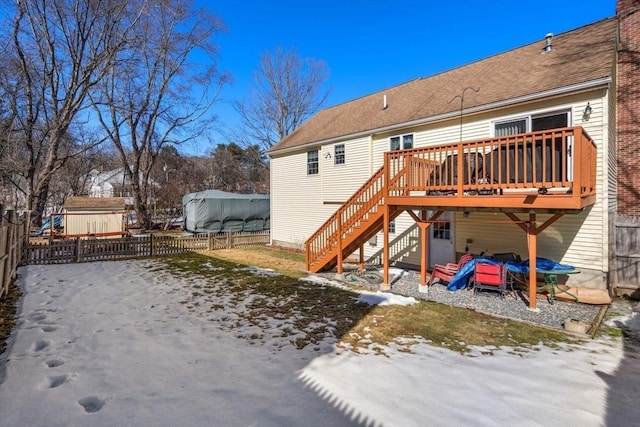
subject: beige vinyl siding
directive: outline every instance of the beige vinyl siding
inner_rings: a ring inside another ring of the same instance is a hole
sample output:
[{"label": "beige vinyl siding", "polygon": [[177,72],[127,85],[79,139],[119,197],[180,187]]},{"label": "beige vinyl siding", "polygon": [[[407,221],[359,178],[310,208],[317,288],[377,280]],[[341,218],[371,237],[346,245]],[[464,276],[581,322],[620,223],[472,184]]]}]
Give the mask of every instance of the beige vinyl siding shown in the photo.
[{"label": "beige vinyl siding", "polygon": [[[534,111],[541,112],[568,109],[572,111],[573,126],[582,126],[596,143],[598,150],[596,186],[597,198],[596,204],[579,214],[566,214],[538,236],[538,256],[573,265],[579,268],[607,271],[608,238],[607,233],[606,206],[607,200],[603,199],[607,174],[603,174],[603,136],[608,134],[608,129],[603,111],[606,99],[600,93],[591,93],[591,97],[572,98],[568,103],[545,106],[537,105]],[[464,252],[466,245],[473,254],[486,251],[488,255],[498,252],[516,252],[526,259],[528,251],[525,233],[508,219],[504,214],[483,213],[471,212],[468,218],[464,218],[461,213],[456,214],[456,252]],[[582,121],[582,113],[588,101],[594,111],[588,121]],[[538,214],[536,219],[538,224],[543,224],[549,215]],[[527,112],[514,110],[508,113],[514,116],[528,114]],[[527,214],[518,214],[524,222],[529,219]],[[465,242],[468,238],[474,241],[471,245]]]},{"label": "beige vinyl siding", "polygon": [[[319,154],[320,174],[310,179],[306,175],[306,152],[272,159],[272,171],[279,171],[277,176],[272,176],[272,234],[274,240],[303,243],[340,205],[328,202],[345,201],[376,170],[383,164],[384,152],[389,151],[389,137],[414,133],[414,147],[456,143],[460,138],[459,118],[358,139],[345,141],[346,165],[333,165],[334,144],[323,146]],[[613,176],[609,170],[603,174],[603,168],[612,160],[609,100],[605,89],[547,101],[507,108],[463,118],[463,141],[491,137],[494,121],[512,118],[561,111],[570,111],[570,126],[583,126],[598,146],[597,173],[597,203],[580,214],[567,214],[538,236],[538,256],[573,265],[580,269],[607,271],[608,238],[607,213],[610,209]],[[477,254],[485,250],[488,255],[498,252],[517,252],[524,258],[528,257],[527,235],[503,214],[471,212],[466,219],[460,211],[454,215],[455,252],[461,253],[466,249]],[[420,265],[420,240],[419,229],[408,214],[403,213],[396,220],[396,233],[390,236],[391,244],[390,251],[391,261],[414,265]],[[380,231],[372,243],[364,244],[365,256],[373,261],[381,261],[383,235]],[[582,119],[582,113],[588,101],[594,111],[588,121]],[[537,214],[537,221],[541,225],[550,215]],[[528,214],[519,214],[522,221],[528,221]],[[331,159],[325,158],[326,153],[331,153]],[[301,171],[296,176],[295,167]],[[467,239],[474,242],[467,245]]]},{"label": "beige vinyl siding", "polygon": [[[333,144],[323,146],[322,151],[323,155],[319,159],[322,177],[322,200],[326,203],[344,202],[366,182],[371,175],[369,160],[370,158],[370,150],[369,137],[344,141]],[[340,144],[344,144],[345,148],[345,163],[336,165],[335,162],[335,151],[334,146]]]},{"label": "beige vinyl siding", "polygon": [[[325,205],[322,201],[322,181],[323,169],[320,165],[319,175],[307,175],[307,150],[283,156],[271,158],[271,237],[273,242],[279,244],[286,243],[301,248],[308,237],[337,209],[338,205]],[[324,153],[323,149],[319,151],[319,160],[321,165]]]},{"label": "beige vinyl siding", "polygon": [[[525,233],[518,227],[503,213],[492,213],[470,212],[466,218],[460,211],[454,215],[455,237],[455,249],[457,253],[469,252],[475,255],[480,255],[483,251],[487,256],[494,253],[509,252],[518,253],[523,259],[527,257],[528,247]],[[519,218],[528,220],[528,216],[521,214]],[[467,239],[471,239],[472,243],[467,243]]]},{"label": "beige vinyl siding", "polygon": [[[603,116],[604,104],[603,91],[586,95],[570,97],[561,103],[540,103],[530,106],[531,110],[520,107],[507,110],[503,113],[505,118],[551,112],[561,110],[570,111],[573,122],[569,126],[583,126],[598,145],[597,188],[597,203],[579,215],[567,214],[538,236],[538,256],[574,265],[579,268],[607,271],[607,252],[606,207],[603,203],[604,189],[602,162],[603,131],[608,129]],[[459,212],[454,216],[455,232],[455,250],[459,253],[464,252],[467,247],[473,253],[478,254],[484,251],[489,255],[498,252],[516,252],[526,259],[528,251],[525,233],[503,214],[483,213],[472,212],[468,220]],[[414,147],[451,143],[452,138],[459,139],[459,122],[450,121],[438,127],[426,128],[414,132]],[[478,120],[466,119],[463,124],[463,140],[489,138],[496,116],[479,116]],[[410,228],[415,226],[413,219],[406,214],[402,214],[396,222],[396,236],[402,236]],[[407,252],[401,261],[411,264],[419,264],[419,237],[414,250]],[[589,120],[583,122],[582,113],[588,101],[592,107],[593,112]],[[376,147],[385,147],[389,138],[381,138]],[[538,215],[537,224],[542,224],[550,215]],[[378,233],[379,247],[382,240],[382,233]],[[520,214],[521,219],[528,220],[528,215]],[[467,244],[467,238],[472,240],[473,244]]]},{"label": "beige vinyl siding", "polygon": [[[588,94],[588,98],[574,105],[574,125],[581,125],[594,141],[597,147],[596,190],[596,203],[579,215],[565,215],[564,220],[558,226],[562,233],[570,236],[574,233],[571,245],[565,256],[566,262],[581,268],[608,271],[608,246],[609,242],[608,229],[608,172],[607,168],[608,148],[608,105],[605,90]],[[587,103],[592,107],[592,113],[588,120],[582,116]]]},{"label": "beige vinyl siding", "polygon": [[123,213],[100,212],[90,213],[75,211],[67,211],[64,217],[64,233],[67,235],[82,235],[112,233],[124,233],[125,229],[123,217]]},{"label": "beige vinyl siding", "polygon": [[[421,249],[420,240],[420,231],[414,220],[406,213],[402,213],[395,219],[396,228],[396,232],[389,235],[390,247],[389,256],[392,263],[400,263],[420,266],[420,253]],[[371,242],[364,244],[364,250],[365,258],[372,262],[382,263],[382,253],[384,238],[383,232],[381,230]]]},{"label": "beige vinyl siding", "polygon": [[[616,108],[616,91],[611,89],[608,93],[608,113],[607,117],[608,121],[607,132],[608,141],[606,142],[608,146],[607,161],[608,180],[607,184],[608,188],[608,212],[613,213],[617,211],[617,137]],[[610,86],[615,88],[615,82]]]}]

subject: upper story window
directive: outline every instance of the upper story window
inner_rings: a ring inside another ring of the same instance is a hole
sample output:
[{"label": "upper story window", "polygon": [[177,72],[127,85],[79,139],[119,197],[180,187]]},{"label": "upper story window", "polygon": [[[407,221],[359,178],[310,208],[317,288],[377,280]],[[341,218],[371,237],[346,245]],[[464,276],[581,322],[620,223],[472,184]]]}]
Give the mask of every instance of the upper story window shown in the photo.
[{"label": "upper story window", "polygon": [[569,111],[547,113],[522,117],[510,120],[494,122],[494,135],[497,137],[521,133],[541,131],[549,129],[562,128],[569,126]]},{"label": "upper story window", "polygon": [[406,134],[408,135],[395,136],[390,138],[390,150],[393,151],[403,149],[409,149],[413,148],[413,134]]},{"label": "upper story window", "polygon": [[318,152],[318,150],[312,150],[307,152],[307,174],[310,175],[314,175],[319,173]]},{"label": "upper story window", "polygon": [[345,164],[345,145],[343,144],[338,144],[334,146],[334,162],[336,165],[341,164]]}]

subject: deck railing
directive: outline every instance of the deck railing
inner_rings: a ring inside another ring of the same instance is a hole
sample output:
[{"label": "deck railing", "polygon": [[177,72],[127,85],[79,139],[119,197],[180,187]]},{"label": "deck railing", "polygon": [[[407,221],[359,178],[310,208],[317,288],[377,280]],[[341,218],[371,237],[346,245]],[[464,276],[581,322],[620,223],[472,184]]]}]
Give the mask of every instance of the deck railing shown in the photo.
[{"label": "deck railing", "polygon": [[368,216],[384,204],[384,171],[381,167],[372,177],[319,228],[306,242],[306,250],[307,270],[311,270],[311,263],[329,251],[334,247],[339,245],[345,235],[353,232],[354,228],[358,227]]},{"label": "deck railing", "polygon": [[413,192],[419,192],[423,195],[464,194],[500,194],[504,192],[535,189],[541,194],[553,191],[573,194],[578,197],[595,194],[595,178],[597,146],[581,127],[548,130],[438,146],[396,151],[385,153],[385,163],[389,180],[389,196],[409,196]]}]

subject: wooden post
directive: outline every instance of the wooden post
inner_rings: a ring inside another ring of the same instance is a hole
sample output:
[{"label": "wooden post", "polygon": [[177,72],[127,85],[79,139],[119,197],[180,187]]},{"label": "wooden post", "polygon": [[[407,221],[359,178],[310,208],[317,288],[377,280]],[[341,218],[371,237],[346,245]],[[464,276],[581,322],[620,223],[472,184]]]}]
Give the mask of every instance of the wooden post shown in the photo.
[{"label": "wooden post", "polygon": [[337,260],[337,274],[343,274],[343,237],[342,220],[342,216],[339,212],[338,217],[338,236],[337,240],[338,246],[337,251],[338,249]]},{"label": "wooden post", "polygon": [[207,232],[207,249],[208,251],[212,251],[213,249],[213,244],[211,234],[211,232]]},{"label": "wooden post", "polygon": [[389,205],[385,202],[384,208],[383,225],[383,275],[382,282],[380,287],[382,291],[390,291],[389,268],[389,234],[390,212]]},{"label": "wooden post", "polygon": [[233,248],[232,247],[232,235],[230,231],[228,232],[227,233],[226,244],[226,248],[229,249]]},{"label": "wooden post", "polygon": [[537,273],[536,269],[537,247],[536,213],[533,210],[529,215],[528,238],[529,262],[530,273],[529,274],[529,308],[535,311],[537,300]]},{"label": "wooden post", "polygon": [[364,259],[364,244],[361,244],[359,248],[359,263],[358,267],[361,271],[365,270]]},{"label": "wooden post", "polygon": [[154,256],[154,241],[153,234],[151,233],[149,233],[149,256]]},{"label": "wooden post", "polygon": [[7,294],[10,280],[10,255],[8,241],[9,243],[10,225],[4,221],[3,212],[3,206],[0,204],[0,298]]},{"label": "wooden post", "polygon": [[418,225],[420,230],[421,236],[421,258],[420,267],[421,265],[420,274],[420,285],[424,286],[427,282],[427,275],[428,253],[428,228],[430,224],[426,222],[419,222]]},{"label": "wooden post", "polygon": [[17,231],[16,214],[14,210],[7,210],[5,216],[7,220],[9,228],[8,229],[8,240],[9,260],[10,280],[14,280],[17,276],[18,254]]},{"label": "wooden post", "polygon": [[81,244],[81,239],[80,237],[76,237],[75,256],[75,262],[77,263],[81,261],[81,253],[82,249]]},{"label": "wooden post", "polygon": [[50,214],[49,221],[50,219],[50,226],[49,241],[50,245],[53,241],[54,225],[54,218],[53,214]]}]

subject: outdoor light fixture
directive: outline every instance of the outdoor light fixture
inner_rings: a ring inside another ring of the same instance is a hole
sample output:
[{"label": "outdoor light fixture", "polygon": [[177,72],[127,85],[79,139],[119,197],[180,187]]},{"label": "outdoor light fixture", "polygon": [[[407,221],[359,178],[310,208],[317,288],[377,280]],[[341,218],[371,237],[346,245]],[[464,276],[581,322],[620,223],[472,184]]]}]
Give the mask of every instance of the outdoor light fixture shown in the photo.
[{"label": "outdoor light fixture", "polygon": [[590,116],[592,112],[592,107],[591,107],[589,102],[588,101],[587,105],[584,110],[583,115],[583,120],[589,120]]},{"label": "outdoor light fixture", "polygon": [[542,187],[537,189],[538,193],[538,194],[543,195],[547,194],[548,192],[548,190],[546,188]]}]

